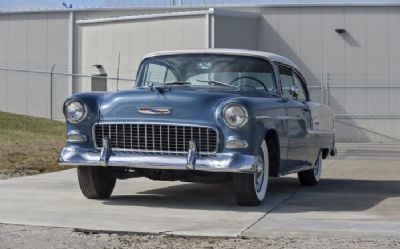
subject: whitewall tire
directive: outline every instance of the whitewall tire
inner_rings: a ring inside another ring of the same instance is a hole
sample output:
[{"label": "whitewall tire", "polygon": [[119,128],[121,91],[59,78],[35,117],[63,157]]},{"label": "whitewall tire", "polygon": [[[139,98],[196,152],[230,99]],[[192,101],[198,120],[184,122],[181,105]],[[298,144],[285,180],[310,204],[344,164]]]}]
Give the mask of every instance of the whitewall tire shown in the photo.
[{"label": "whitewall tire", "polygon": [[253,206],[258,205],[263,202],[266,196],[268,186],[269,166],[269,158],[268,147],[265,141],[263,141],[259,150],[258,157],[257,167],[259,168],[259,172],[254,174],[233,174],[233,184],[235,192],[237,203],[244,206]]},{"label": "whitewall tire", "polygon": [[299,181],[302,186],[312,186],[317,185],[320,180],[322,171],[322,151],[321,149],[316,160],[314,164],[314,167],[315,168],[304,171],[298,173],[298,177]]}]

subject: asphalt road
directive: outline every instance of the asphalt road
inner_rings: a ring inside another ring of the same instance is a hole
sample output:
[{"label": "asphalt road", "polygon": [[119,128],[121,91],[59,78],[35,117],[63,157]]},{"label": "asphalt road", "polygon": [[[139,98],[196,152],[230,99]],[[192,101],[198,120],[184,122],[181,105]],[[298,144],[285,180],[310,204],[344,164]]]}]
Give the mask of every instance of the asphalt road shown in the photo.
[{"label": "asphalt road", "polygon": [[367,147],[341,146],[339,160],[324,160],[323,179],[317,187],[301,187],[293,176],[276,179],[271,178],[267,201],[259,207],[240,207],[236,205],[230,184],[217,185],[171,182],[158,182],[141,178],[118,181],[113,196],[108,200],[98,201],[85,199],[80,193],[75,169],[55,173],[9,179],[0,181],[0,223],[40,226],[63,227],[86,231],[114,231],[139,233],[234,237],[238,236],[261,237],[277,234],[327,233],[336,235],[349,234],[381,236],[400,236],[400,149],[396,147]]}]

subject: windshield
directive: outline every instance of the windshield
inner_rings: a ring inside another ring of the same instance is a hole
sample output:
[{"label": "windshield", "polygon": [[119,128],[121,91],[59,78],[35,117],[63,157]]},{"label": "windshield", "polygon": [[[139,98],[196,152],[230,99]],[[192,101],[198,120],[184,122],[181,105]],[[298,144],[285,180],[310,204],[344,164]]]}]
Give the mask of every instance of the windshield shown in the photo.
[{"label": "windshield", "polygon": [[138,86],[174,85],[202,87],[218,87],[238,89],[267,91],[268,92],[277,92],[277,86],[272,67],[270,63],[264,59],[246,56],[230,55],[202,54],[183,54],[179,55],[170,55],[147,58],[140,67],[137,82]]}]

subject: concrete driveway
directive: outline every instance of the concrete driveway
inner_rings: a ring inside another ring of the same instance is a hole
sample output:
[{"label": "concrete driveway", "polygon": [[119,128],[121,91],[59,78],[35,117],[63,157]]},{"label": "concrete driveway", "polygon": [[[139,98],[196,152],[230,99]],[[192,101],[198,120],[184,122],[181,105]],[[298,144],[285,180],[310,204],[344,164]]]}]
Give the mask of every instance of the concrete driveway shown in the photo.
[{"label": "concrete driveway", "polygon": [[270,178],[268,198],[264,205],[257,207],[240,207],[236,205],[230,184],[217,185],[171,182],[158,182],[141,178],[118,181],[112,197],[106,201],[87,200],[80,194],[75,169],[55,173],[9,179],[0,181],[0,223],[77,228],[79,230],[90,230],[206,236],[240,236],[261,237],[274,233],[307,233],[312,232],[336,234],[350,233],[400,236],[400,148],[393,146],[376,147],[351,146],[340,146],[339,159],[324,161],[323,179],[317,187],[300,187],[295,176],[276,179]]}]

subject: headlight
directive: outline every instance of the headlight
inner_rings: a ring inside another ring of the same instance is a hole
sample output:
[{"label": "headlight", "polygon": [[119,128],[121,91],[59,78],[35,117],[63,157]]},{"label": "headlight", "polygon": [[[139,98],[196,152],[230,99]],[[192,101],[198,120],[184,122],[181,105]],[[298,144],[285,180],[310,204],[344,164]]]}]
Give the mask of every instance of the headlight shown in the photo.
[{"label": "headlight", "polygon": [[247,123],[248,119],[248,113],[246,109],[241,105],[237,103],[230,103],[225,106],[222,112],[223,118],[224,121],[227,126],[231,128],[238,128],[243,126]]},{"label": "headlight", "polygon": [[83,119],[86,115],[87,113],[86,106],[81,102],[76,100],[73,100],[69,101],[65,104],[64,113],[66,117],[67,120],[72,123],[77,123]]}]

